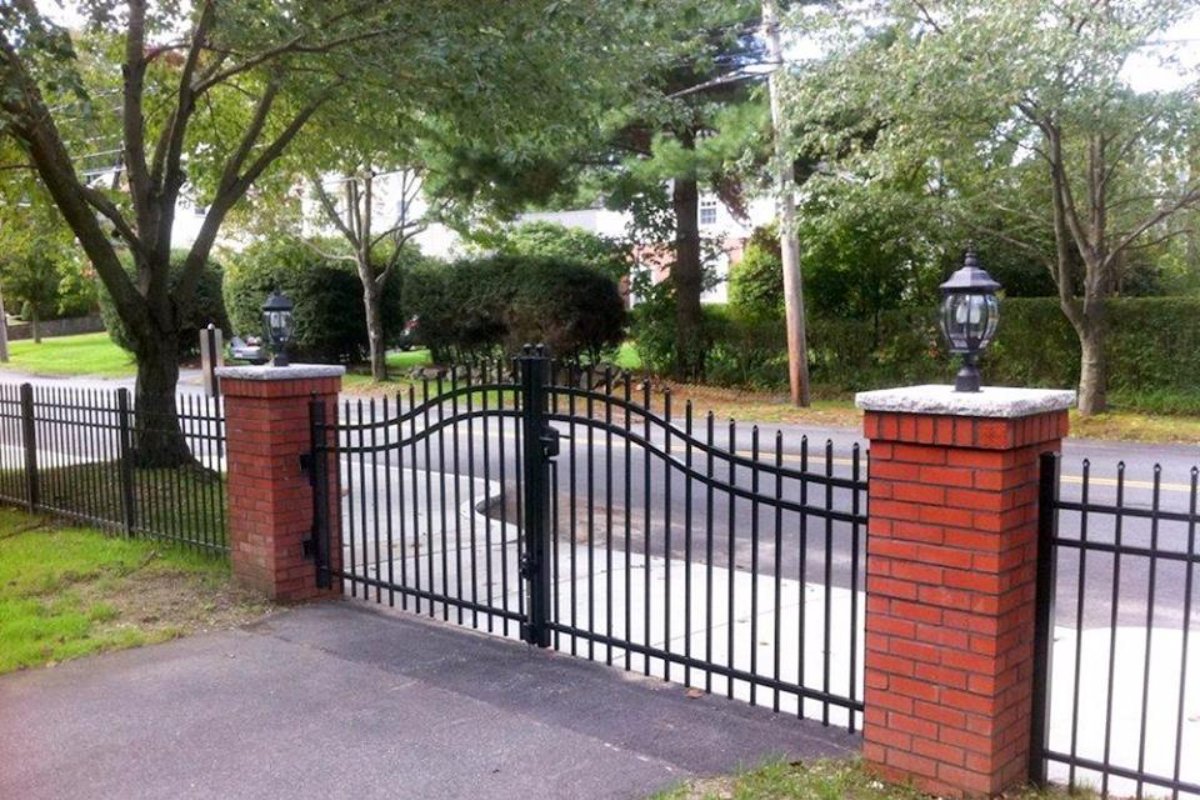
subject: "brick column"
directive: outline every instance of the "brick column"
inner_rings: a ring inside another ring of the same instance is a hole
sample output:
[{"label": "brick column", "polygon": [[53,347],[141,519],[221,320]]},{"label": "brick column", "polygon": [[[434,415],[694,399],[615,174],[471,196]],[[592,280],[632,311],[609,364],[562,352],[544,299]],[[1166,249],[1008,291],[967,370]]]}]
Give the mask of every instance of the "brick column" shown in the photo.
[{"label": "brick column", "polygon": [[1023,782],[1027,778],[1033,662],[1039,453],[1058,450],[1068,430],[1067,408],[1074,402],[1074,392],[985,387],[980,393],[957,393],[949,386],[923,386],[858,394],[857,405],[865,411],[864,432],[870,443],[870,518],[868,527],[864,760],[882,775],[943,796],[991,795]]},{"label": "brick column", "polygon": [[[340,366],[294,365],[286,367],[226,367],[218,370],[225,405],[228,514],[232,569],[238,581],[278,601],[295,602],[341,595],[336,580],[332,589],[317,589],[314,559],[305,555],[303,542],[311,536],[313,523],[313,496],[308,476],[301,467],[301,456],[311,451],[310,402],[315,398],[325,402],[327,420],[337,419],[336,402],[344,369]],[[331,558],[340,558],[336,497],[331,499]]]}]

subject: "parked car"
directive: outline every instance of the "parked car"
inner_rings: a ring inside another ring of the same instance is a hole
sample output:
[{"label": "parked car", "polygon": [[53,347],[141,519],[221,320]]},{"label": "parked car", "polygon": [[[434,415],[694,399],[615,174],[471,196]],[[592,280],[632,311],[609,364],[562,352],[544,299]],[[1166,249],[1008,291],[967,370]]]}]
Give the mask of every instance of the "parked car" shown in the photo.
[{"label": "parked car", "polygon": [[420,345],[418,338],[420,327],[420,319],[419,315],[413,315],[407,320],[401,333],[398,339],[398,346],[401,350],[408,351]]},{"label": "parked car", "polygon": [[247,337],[243,339],[235,335],[230,341],[229,348],[231,358],[248,362],[255,365],[266,364],[270,357],[267,348],[258,337]]}]

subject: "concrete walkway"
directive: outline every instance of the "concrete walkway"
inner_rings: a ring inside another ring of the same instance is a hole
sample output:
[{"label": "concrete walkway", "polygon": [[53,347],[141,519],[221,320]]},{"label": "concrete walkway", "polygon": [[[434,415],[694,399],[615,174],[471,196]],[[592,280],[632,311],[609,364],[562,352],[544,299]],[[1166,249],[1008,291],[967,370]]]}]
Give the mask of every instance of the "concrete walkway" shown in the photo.
[{"label": "concrete walkway", "polygon": [[298,608],[245,629],[210,634],[0,678],[0,797],[43,798],[325,797],[460,798],[638,798],[693,776],[726,772],[775,755],[796,759],[857,751],[858,739],[843,732],[711,696],[689,699],[679,686],[638,678],[578,659],[406,616],[396,617],[348,601]]}]

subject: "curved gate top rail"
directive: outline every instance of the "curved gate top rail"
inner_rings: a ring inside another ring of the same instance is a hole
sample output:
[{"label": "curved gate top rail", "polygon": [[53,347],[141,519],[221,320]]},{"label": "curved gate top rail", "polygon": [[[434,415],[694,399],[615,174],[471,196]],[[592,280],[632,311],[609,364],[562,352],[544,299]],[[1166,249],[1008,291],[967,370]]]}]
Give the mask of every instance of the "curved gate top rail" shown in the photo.
[{"label": "curved gate top rail", "polygon": [[867,458],[858,445],[810,447],[807,437],[790,438],[696,414],[690,401],[676,417],[668,391],[655,409],[649,383],[636,384],[628,373],[571,369],[530,348],[511,364],[497,363],[424,381],[393,400],[345,402],[332,421],[314,404],[312,439],[317,462],[339,465],[317,476],[335,489],[314,496],[339,500],[316,510],[319,574],[342,582],[348,593],[558,649],[702,689],[855,729],[861,720]]}]

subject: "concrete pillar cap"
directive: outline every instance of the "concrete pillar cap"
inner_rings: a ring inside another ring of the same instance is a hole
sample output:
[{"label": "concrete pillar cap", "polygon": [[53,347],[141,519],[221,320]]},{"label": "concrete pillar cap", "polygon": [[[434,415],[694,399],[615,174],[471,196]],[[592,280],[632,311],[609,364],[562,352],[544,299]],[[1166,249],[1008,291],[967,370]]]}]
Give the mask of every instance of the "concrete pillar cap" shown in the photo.
[{"label": "concrete pillar cap", "polygon": [[855,403],[858,408],[870,412],[957,416],[984,418],[1017,418],[1064,410],[1076,405],[1076,392],[1071,390],[1037,389],[1002,387],[984,387],[978,392],[956,392],[951,385],[922,385],[856,393]]},{"label": "concrete pillar cap", "polygon": [[254,381],[273,381],[302,380],[340,377],[346,373],[345,366],[316,364],[292,364],[287,366],[278,367],[269,365],[233,366],[220,367],[215,371],[219,378]]}]

